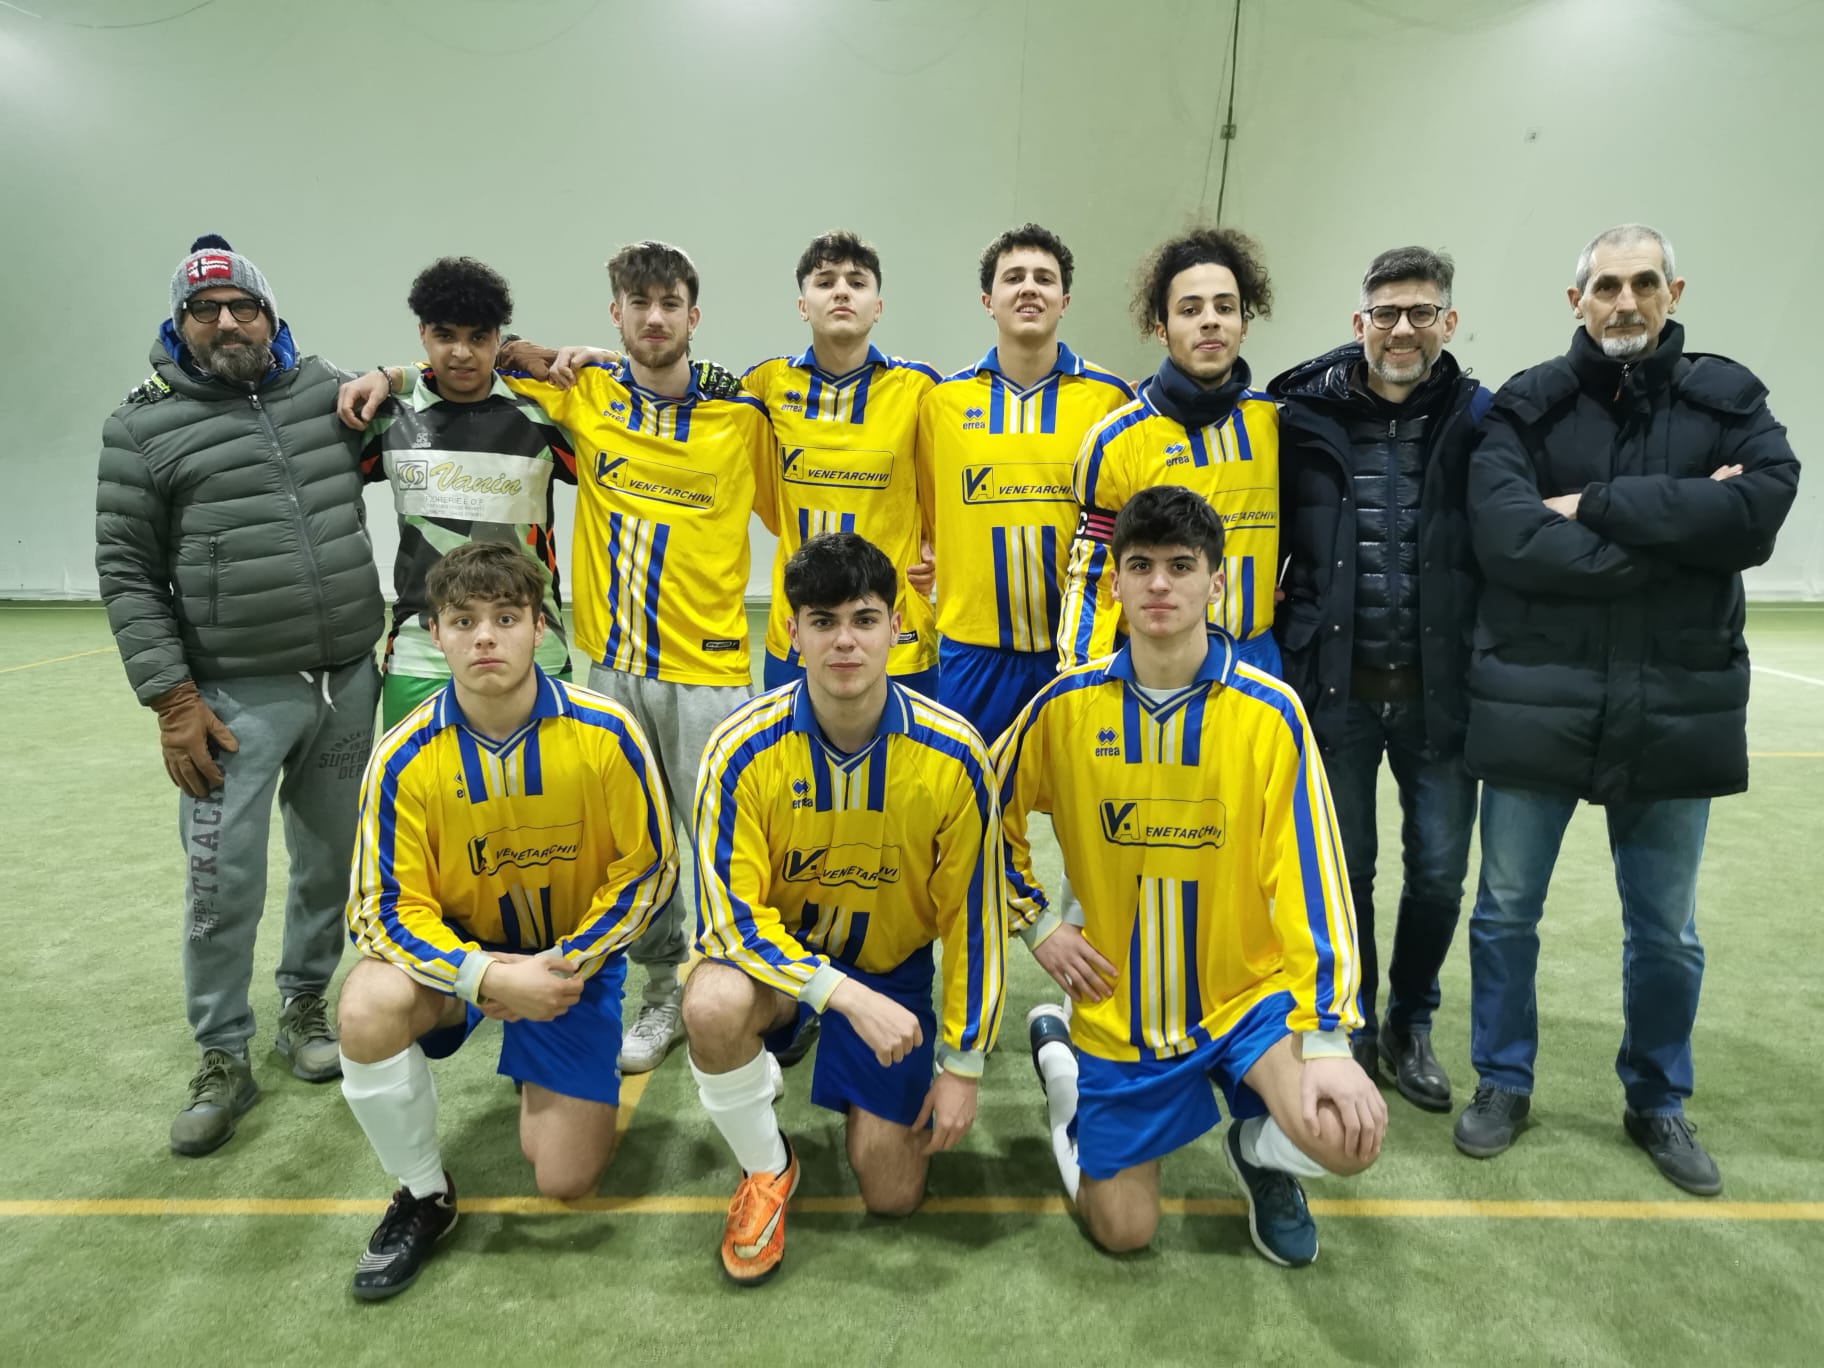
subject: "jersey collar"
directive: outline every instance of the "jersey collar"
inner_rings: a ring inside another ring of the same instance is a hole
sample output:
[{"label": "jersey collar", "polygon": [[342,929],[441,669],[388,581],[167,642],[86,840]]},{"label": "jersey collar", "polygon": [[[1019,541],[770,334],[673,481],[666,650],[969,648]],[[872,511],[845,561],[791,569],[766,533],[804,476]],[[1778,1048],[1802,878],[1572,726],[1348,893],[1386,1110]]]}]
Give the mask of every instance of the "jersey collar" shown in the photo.
[{"label": "jersey collar", "polygon": [[[538,682],[538,691],[526,728],[542,720],[564,716],[569,712],[569,702],[561,687],[534,663],[533,670]],[[457,725],[467,725],[458,703],[452,678],[436,695],[437,702],[432,721],[435,732]]]},{"label": "jersey collar", "polygon": [[[1235,647],[1234,639],[1222,629],[1212,627],[1208,631],[1208,644],[1205,660],[1195,675],[1193,684],[1224,684],[1233,672]],[[1106,677],[1120,679],[1139,688],[1132,661],[1130,644],[1124,643],[1111,659],[1105,670]]]},{"label": "jersey collar", "polygon": [[[1060,338],[1057,343],[1057,355],[1050,374],[1080,376],[1086,372],[1084,362]],[[986,370],[1005,377],[998,360],[998,347],[991,348],[976,368],[978,372]]]},{"label": "jersey collar", "polygon": [[[881,719],[876,728],[875,736],[909,733],[910,714],[904,687],[889,677],[887,681],[887,696]],[[822,732],[816,720],[806,684],[801,680],[793,686],[796,691],[793,703],[791,729],[821,740]]]},{"label": "jersey collar", "polygon": [[[422,412],[435,405],[451,403],[436,391],[429,371],[420,373],[419,379],[408,398],[414,410]],[[514,399],[513,392],[505,384],[499,373],[495,371],[489,392],[480,402],[492,397],[503,397],[510,401]]]},{"label": "jersey collar", "polygon": [[[795,368],[813,371],[820,375],[838,379],[846,377],[834,376],[818,367],[815,357],[814,345],[806,347],[804,351],[788,359],[788,364]],[[864,363],[847,374],[873,367],[884,367],[890,365],[890,359],[875,346],[870,343]]]},{"label": "jersey collar", "polygon": [[623,387],[649,401],[664,404],[694,403],[709,397],[701,390],[697,366],[693,363],[690,369],[690,380],[688,392],[685,396],[664,395],[640,385],[633,378],[630,359],[624,357],[612,374]]}]

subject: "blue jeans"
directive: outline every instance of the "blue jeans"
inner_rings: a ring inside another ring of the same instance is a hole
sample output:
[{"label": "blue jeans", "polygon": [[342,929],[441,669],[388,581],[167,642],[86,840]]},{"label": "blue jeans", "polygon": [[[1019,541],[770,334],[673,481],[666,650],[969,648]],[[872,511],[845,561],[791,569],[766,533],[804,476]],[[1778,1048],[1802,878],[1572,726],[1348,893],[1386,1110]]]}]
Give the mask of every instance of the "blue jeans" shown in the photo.
[{"label": "blue jeans", "polygon": [[[1690,1039],[1703,977],[1704,953],[1695,928],[1695,885],[1707,827],[1709,799],[1680,799],[1609,805],[1605,809],[1623,922],[1623,1038],[1615,1064],[1630,1108],[1643,1115],[1679,1115],[1694,1086]],[[1539,945],[1537,927],[1564,832],[1577,805],[1575,800],[1484,784],[1481,816],[1482,860],[1479,890],[1470,925],[1472,984],[1472,1059],[1482,1084],[1530,1095],[1538,1042],[1535,979]]]},{"label": "blue jeans", "polygon": [[1349,701],[1341,739],[1324,761],[1344,850],[1357,927],[1362,974],[1359,1002],[1366,1022],[1361,1034],[1372,1039],[1378,1032],[1379,963],[1375,929],[1374,886],[1378,850],[1376,794],[1383,752],[1395,777],[1402,814],[1402,885],[1390,963],[1387,1021],[1396,1038],[1412,1030],[1428,1031],[1441,998],[1438,979],[1457,926],[1476,812],[1477,782],[1466,771],[1460,754],[1437,756],[1427,745],[1422,703]]}]

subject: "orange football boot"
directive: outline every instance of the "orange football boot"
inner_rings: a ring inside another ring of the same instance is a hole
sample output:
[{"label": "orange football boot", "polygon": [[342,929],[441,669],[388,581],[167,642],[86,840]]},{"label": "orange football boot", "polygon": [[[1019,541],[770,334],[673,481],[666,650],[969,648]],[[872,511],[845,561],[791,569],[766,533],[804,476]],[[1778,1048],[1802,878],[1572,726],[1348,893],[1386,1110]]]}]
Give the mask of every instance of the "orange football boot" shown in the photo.
[{"label": "orange football boot", "polygon": [[724,1271],[733,1282],[746,1286],[758,1285],[773,1276],[783,1259],[786,1208],[800,1179],[800,1166],[788,1138],[785,1142],[787,1164],[781,1173],[744,1174],[730,1204],[720,1252]]}]

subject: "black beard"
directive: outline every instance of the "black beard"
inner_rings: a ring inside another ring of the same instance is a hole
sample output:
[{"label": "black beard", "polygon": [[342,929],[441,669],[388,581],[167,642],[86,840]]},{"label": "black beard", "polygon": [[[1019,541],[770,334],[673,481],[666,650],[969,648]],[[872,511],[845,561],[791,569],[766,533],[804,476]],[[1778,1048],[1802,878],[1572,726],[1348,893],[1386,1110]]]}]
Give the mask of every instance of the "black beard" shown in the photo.
[{"label": "black beard", "polygon": [[265,376],[274,361],[270,345],[266,343],[252,343],[240,345],[218,344],[199,351],[197,358],[200,366],[214,376],[229,383],[241,385],[252,385]]}]

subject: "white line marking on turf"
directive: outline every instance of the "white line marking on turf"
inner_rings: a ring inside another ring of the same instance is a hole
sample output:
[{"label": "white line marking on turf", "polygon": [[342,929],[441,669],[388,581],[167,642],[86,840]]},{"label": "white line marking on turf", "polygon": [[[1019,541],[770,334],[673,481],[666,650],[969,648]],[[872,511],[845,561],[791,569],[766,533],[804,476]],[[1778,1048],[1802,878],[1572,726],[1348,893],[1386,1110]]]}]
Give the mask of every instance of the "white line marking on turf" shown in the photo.
[{"label": "white line marking on turf", "polygon": [[1824,680],[1816,677],[1781,670],[1764,665],[1754,664],[1751,668],[1756,672],[1817,686],[1824,687]]}]

